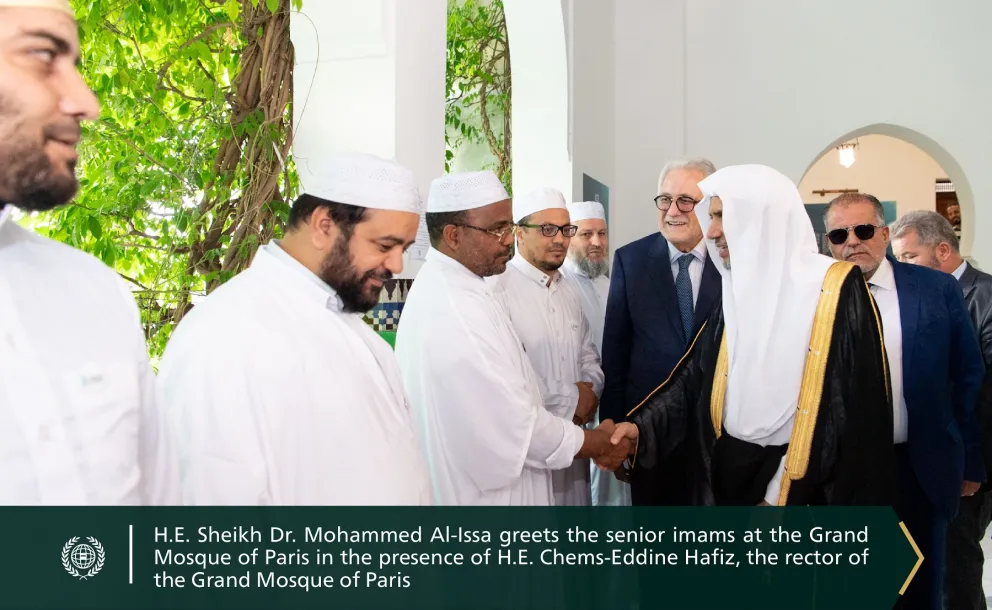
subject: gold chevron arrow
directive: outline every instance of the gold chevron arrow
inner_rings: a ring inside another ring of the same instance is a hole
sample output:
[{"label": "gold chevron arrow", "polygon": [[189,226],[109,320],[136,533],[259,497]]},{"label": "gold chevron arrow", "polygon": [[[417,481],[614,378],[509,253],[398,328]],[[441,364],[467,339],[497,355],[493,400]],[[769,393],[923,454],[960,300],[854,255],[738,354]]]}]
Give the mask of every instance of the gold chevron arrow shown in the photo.
[{"label": "gold chevron arrow", "polygon": [[903,595],[922,564],[924,557],[908,529],[902,521],[899,524],[916,554],[918,559],[901,588],[898,595]]}]

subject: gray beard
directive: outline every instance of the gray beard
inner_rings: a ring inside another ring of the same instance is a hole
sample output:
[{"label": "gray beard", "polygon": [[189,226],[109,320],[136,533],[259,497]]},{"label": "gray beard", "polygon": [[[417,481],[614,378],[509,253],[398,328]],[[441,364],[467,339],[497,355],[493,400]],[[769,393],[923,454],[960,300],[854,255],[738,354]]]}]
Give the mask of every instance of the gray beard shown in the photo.
[{"label": "gray beard", "polygon": [[581,271],[591,279],[596,279],[602,276],[609,277],[609,263],[606,258],[598,262],[593,262],[587,258],[572,258],[573,261]]}]

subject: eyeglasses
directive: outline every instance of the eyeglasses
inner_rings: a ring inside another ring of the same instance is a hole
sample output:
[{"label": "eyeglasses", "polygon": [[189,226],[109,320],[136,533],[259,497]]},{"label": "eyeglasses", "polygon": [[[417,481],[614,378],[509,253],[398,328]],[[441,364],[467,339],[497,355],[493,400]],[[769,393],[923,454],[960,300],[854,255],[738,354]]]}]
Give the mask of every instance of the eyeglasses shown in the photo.
[{"label": "eyeglasses", "polygon": [[[699,202],[691,197],[683,195],[674,200],[674,202],[679,210],[686,213],[691,212]],[[662,211],[668,211],[671,207],[674,199],[668,195],[658,195],[654,200],[657,208]]]},{"label": "eyeglasses", "polygon": [[865,241],[872,239],[874,237],[876,229],[884,227],[884,225],[863,224],[844,228],[838,228],[827,233],[828,240],[835,245],[842,245],[848,240],[849,232],[853,231],[858,240]]},{"label": "eyeglasses", "polygon": [[562,235],[570,238],[576,235],[579,226],[573,225],[564,225],[560,226],[548,223],[539,225],[527,224],[518,224],[517,226],[529,228],[539,228],[544,237],[553,237],[561,230]]},{"label": "eyeglasses", "polygon": [[454,224],[454,226],[468,228],[487,233],[497,238],[500,242],[504,241],[506,237],[512,233],[516,225],[512,224],[509,225],[500,230],[491,230],[467,224]]}]

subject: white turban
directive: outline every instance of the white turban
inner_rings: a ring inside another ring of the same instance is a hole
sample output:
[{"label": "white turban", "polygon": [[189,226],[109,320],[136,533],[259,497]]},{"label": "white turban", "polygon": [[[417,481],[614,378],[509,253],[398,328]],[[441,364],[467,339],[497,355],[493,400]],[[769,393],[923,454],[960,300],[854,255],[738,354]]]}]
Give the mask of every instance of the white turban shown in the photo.
[{"label": "white turban", "polygon": [[439,213],[463,211],[487,206],[510,198],[502,184],[494,173],[490,171],[481,171],[450,174],[436,179],[431,184],[427,205],[427,213]]},{"label": "white turban", "polygon": [[568,209],[570,216],[570,221],[574,223],[579,221],[596,219],[606,221],[605,210],[601,203],[593,201],[594,202],[573,202],[568,205]]},{"label": "white turban", "polygon": [[521,196],[515,197],[513,203],[513,218],[514,222],[518,222],[522,219],[528,216],[541,211],[549,209],[567,209],[565,201],[561,192],[553,188],[547,187],[533,189]]},{"label": "white turban", "polygon": [[46,8],[63,12],[73,18],[75,18],[74,12],[71,7],[68,0],[0,0],[0,7]]},{"label": "white turban", "polygon": [[419,215],[423,213],[423,203],[412,172],[395,161],[360,153],[342,153],[320,158],[297,161],[301,192],[329,201],[361,207],[413,213]]}]

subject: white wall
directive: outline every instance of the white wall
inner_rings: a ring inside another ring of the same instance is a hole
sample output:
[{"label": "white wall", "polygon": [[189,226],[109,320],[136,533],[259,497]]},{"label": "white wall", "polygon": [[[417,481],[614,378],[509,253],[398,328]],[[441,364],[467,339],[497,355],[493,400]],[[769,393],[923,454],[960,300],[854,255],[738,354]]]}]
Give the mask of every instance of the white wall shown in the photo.
[{"label": "white wall", "polygon": [[614,14],[612,2],[569,0],[566,9],[569,51],[571,99],[572,200],[582,199],[582,177],[585,173],[610,188],[610,211],[616,206],[614,155],[615,125],[615,111],[613,85],[615,69],[614,58],[613,22]]},{"label": "white wall", "polygon": [[898,216],[913,210],[934,210],[936,206],[935,181],[941,178],[947,178],[947,174],[937,162],[918,147],[896,138],[879,135],[859,137],[855,163],[848,169],[839,163],[837,151],[831,150],[817,161],[805,175],[798,186],[805,203],[827,203],[838,194],[820,195],[811,192],[815,190],[854,189],[874,195],[883,201],[896,201]]},{"label": "white wall", "polygon": [[928,152],[945,168],[957,187],[964,217],[963,249],[980,260],[992,260],[992,242],[973,238],[992,225],[992,207],[980,204],[992,197],[992,172],[987,171],[992,128],[987,112],[992,105],[992,41],[984,30],[992,20],[992,3],[985,0],[834,0],[729,2],[725,0],[625,0],[615,3],[616,73],[616,189],[626,204],[614,225],[627,241],[648,233],[645,228],[656,223],[656,212],[650,203],[658,170],[667,157],[684,153],[705,154],[719,165],[751,162],[771,164],[798,182],[812,162],[825,150],[868,125],[872,131],[905,136]]}]

